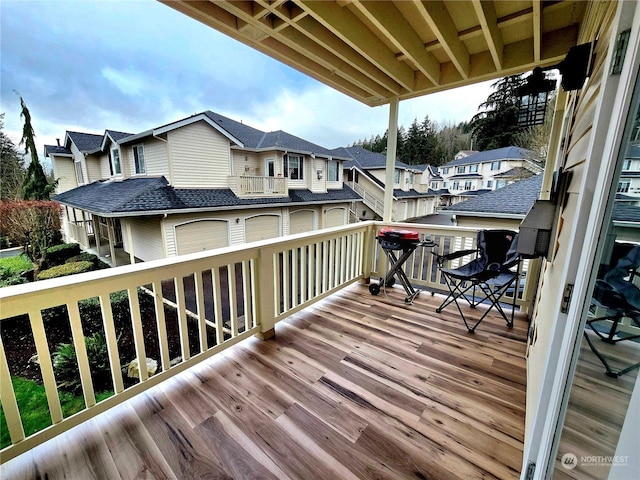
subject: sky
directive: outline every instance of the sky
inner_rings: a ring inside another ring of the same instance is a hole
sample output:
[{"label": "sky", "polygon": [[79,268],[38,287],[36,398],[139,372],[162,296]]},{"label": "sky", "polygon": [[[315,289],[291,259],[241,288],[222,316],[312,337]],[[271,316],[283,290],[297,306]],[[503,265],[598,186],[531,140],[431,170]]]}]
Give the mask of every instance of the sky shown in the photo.
[{"label": "sky", "polygon": [[[282,130],[327,148],[347,146],[376,134],[383,134],[388,125],[389,106],[369,107],[154,0],[66,0],[1,0],[0,5],[0,101],[5,133],[17,144],[21,136],[20,102],[16,92],[22,95],[31,113],[39,156],[43,158],[43,145],[63,141],[66,130],[102,134],[105,129],[137,133],[207,110],[211,110],[264,131]],[[490,82],[480,84],[400,102],[399,125],[408,128],[416,117],[421,122],[427,114],[432,121],[442,123],[468,121],[491,91]]]}]

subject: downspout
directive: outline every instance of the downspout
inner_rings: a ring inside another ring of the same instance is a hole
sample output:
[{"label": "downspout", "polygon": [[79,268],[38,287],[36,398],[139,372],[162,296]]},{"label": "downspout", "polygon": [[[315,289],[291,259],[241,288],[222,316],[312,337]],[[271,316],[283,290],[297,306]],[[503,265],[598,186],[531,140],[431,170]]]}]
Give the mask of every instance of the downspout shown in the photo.
[{"label": "downspout", "polygon": [[397,96],[390,99],[390,105],[387,145],[386,164],[385,186],[384,205],[384,209],[383,222],[389,222],[392,220],[393,202],[394,179],[395,161],[397,148],[398,114],[399,100]]}]

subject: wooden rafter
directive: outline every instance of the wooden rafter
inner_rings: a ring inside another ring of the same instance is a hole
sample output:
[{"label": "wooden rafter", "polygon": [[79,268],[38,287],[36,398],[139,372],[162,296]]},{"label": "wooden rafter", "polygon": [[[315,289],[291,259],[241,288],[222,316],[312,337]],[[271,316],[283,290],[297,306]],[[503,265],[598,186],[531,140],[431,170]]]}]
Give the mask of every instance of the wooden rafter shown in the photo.
[{"label": "wooden rafter", "polygon": [[491,2],[479,0],[473,0],[473,5],[477,16],[485,39],[497,70],[502,70],[503,43],[503,39],[498,27],[498,21],[494,5]]},{"label": "wooden rafter", "polygon": [[541,5],[540,0],[533,0],[533,18],[532,18],[534,58],[534,62],[539,62],[541,58],[542,24],[542,9]]}]

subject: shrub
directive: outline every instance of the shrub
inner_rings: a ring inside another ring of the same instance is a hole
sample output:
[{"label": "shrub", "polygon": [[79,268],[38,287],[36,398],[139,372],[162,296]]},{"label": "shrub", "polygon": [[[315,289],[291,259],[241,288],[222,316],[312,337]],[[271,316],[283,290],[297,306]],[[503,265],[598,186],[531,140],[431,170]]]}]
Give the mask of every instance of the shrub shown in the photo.
[{"label": "shrub", "polygon": [[59,203],[51,201],[23,201],[13,200],[11,201],[0,201],[0,231],[7,236],[9,241],[13,242],[23,247],[25,253],[37,268],[41,269],[46,262],[47,254],[47,248],[54,244],[56,240],[60,235],[60,229],[61,207]]},{"label": "shrub", "polygon": [[89,253],[85,252],[78,255],[68,258],[64,263],[70,263],[82,261],[88,261],[93,263],[95,269],[101,269],[110,268],[109,265],[99,259],[99,257],[94,254]]},{"label": "shrub", "polygon": [[26,272],[32,271],[33,265],[27,257],[23,255],[19,256],[4,258],[0,259],[0,287],[20,284],[28,282],[28,276]]},{"label": "shrub", "polygon": [[[94,387],[95,391],[103,391],[111,388],[111,374],[106,339],[101,333],[96,333],[91,336],[84,338]],[[75,349],[73,343],[62,343],[58,347],[53,357],[53,366],[57,381],[60,388],[76,394],[82,393],[82,386],[80,378]]]},{"label": "shrub", "polygon": [[42,280],[61,277],[90,271],[94,268],[92,263],[84,261],[85,262],[74,262],[56,266],[40,272],[37,277],[38,280]]},{"label": "shrub", "polygon": [[66,260],[72,257],[76,256],[80,254],[80,245],[76,243],[66,243],[58,245],[47,248],[47,261],[50,266],[55,266],[64,264]]}]

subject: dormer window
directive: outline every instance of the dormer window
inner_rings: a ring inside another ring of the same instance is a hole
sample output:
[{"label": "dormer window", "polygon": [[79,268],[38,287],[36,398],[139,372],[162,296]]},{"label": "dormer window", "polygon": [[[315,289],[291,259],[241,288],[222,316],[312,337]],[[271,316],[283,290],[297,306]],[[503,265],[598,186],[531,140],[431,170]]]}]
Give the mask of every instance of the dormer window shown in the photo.
[{"label": "dormer window", "polygon": [[112,169],[112,174],[119,175],[123,174],[122,173],[120,159],[119,150],[117,149],[112,149],[110,153],[110,158]]},{"label": "dormer window", "polygon": [[84,181],[84,177],[81,162],[77,161],[74,164],[76,176],[77,184],[80,185],[85,183]]},{"label": "dormer window", "polygon": [[138,145],[133,147],[135,171],[136,174],[142,174],[146,173],[146,169],[144,155],[144,150],[143,145]]}]

